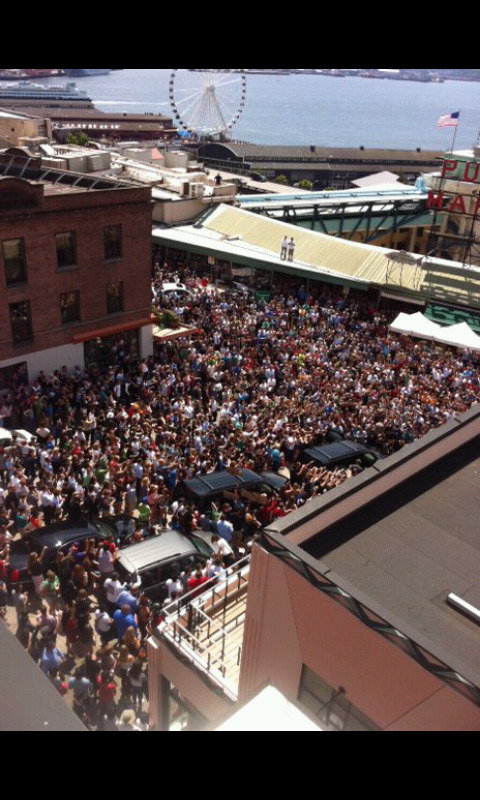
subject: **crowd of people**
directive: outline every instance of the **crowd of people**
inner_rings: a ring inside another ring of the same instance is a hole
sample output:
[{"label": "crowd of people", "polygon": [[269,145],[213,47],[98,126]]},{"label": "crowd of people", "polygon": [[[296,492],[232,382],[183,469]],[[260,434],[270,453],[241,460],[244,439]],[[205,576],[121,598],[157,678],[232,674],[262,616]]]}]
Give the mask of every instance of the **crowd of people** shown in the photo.
[{"label": "crowd of people", "polygon": [[[238,557],[266,524],[295,510],[339,485],[363,468],[357,463],[333,471],[303,462],[302,451],[336,436],[360,442],[384,456],[394,453],[478,402],[480,393],[480,366],[476,355],[401,338],[389,332],[389,317],[360,296],[320,285],[309,287],[278,278],[267,295],[215,286],[187,271],[177,274],[164,265],[154,280],[154,304],[158,310],[167,308],[197,333],[156,346],[153,357],[140,361],[120,336],[112,347],[110,363],[34,376],[29,386],[20,372],[12,377],[9,391],[0,402],[0,426],[28,431],[34,437],[28,441],[19,436],[0,448],[0,614],[9,601],[14,602],[18,620],[17,636],[62,693],[72,691],[78,714],[106,729],[141,730],[147,688],[145,642],[160,611],[119,583],[115,570],[115,544],[92,542],[88,549],[64,554],[46,575],[41,551],[30,554],[28,592],[14,582],[8,565],[12,540],[28,536],[29,530],[82,514],[88,517],[127,517],[137,519],[134,542],[171,526],[189,535],[201,527],[231,542]],[[282,490],[258,505],[237,494],[233,500],[201,509],[185,496],[183,482],[199,475],[242,469],[279,472],[287,479]],[[185,282],[192,291],[164,298],[161,285],[166,282]],[[224,551],[207,569],[221,575],[228,555]],[[204,567],[190,579],[206,580]],[[66,653],[58,647],[58,635],[64,638]],[[96,617],[91,596],[98,598]]]}]

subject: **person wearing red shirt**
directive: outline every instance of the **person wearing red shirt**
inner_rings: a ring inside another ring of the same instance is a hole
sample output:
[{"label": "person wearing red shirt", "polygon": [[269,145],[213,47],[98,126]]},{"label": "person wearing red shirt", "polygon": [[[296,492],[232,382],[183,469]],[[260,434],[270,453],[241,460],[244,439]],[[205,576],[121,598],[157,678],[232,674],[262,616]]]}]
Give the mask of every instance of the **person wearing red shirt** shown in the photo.
[{"label": "person wearing red shirt", "polygon": [[111,677],[111,672],[104,672],[97,678],[98,690],[99,708],[102,715],[107,713],[115,705],[116,687],[116,683]]},{"label": "person wearing red shirt", "polygon": [[195,593],[195,597],[201,594],[201,589],[203,585],[207,582],[207,578],[206,578],[199,569],[195,574],[193,578],[188,582],[188,593],[196,592],[194,590],[200,590]]}]

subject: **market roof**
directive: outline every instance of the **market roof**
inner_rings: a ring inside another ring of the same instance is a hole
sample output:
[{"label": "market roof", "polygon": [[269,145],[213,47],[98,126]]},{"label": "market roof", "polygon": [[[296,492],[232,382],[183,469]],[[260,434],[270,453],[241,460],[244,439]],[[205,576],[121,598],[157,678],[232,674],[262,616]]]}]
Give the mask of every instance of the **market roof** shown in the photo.
[{"label": "market roof", "polygon": [[[388,258],[388,251],[383,248],[358,243],[308,230],[244,210],[222,204],[193,226],[154,230],[154,238],[166,245],[201,252],[248,266],[272,270],[314,279],[367,289],[371,286],[404,294],[416,295],[425,300],[434,300],[477,308],[480,307],[480,271],[464,267],[459,263],[416,257],[418,265],[393,265]],[[295,260],[293,265],[280,260],[281,242],[285,236],[294,238],[296,245]]]}]

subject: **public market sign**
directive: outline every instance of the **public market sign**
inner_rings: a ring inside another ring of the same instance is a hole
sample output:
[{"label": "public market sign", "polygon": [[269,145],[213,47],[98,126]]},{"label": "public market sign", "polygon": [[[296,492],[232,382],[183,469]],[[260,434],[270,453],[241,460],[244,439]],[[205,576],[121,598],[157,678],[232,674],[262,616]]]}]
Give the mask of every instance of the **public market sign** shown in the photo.
[{"label": "public market sign", "polygon": [[[469,200],[475,197],[475,194],[469,195],[465,195],[457,194],[452,196],[450,193],[446,194],[442,191],[437,193],[430,191],[426,207],[439,211],[443,211],[448,210],[449,213],[472,216],[477,217],[480,212],[480,196],[477,196],[476,203],[473,212],[467,209],[465,199]],[[444,159],[441,176],[442,180],[449,179],[454,179],[463,182],[473,184],[479,184],[480,168],[480,161],[467,162],[459,161],[452,159]]]}]

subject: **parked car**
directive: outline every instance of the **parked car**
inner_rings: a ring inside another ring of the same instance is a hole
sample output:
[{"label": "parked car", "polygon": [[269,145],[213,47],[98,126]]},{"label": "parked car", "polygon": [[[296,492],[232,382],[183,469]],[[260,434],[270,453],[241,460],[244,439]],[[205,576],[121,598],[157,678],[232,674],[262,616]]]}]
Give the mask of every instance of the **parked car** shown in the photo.
[{"label": "parked car", "polygon": [[8,430],[4,428],[0,428],[0,446],[8,447],[14,444],[36,444],[38,440],[36,435],[24,430]]},{"label": "parked car", "polygon": [[[109,536],[113,535],[118,547],[122,543],[115,525],[105,520],[88,521],[85,517],[71,520],[39,529],[29,535],[32,549],[40,554],[44,548],[48,548],[43,562],[45,571],[54,567],[56,556],[60,550],[66,555],[77,541],[81,545],[90,539],[95,539],[96,543],[104,542]],[[26,584],[29,580],[27,569],[29,554],[29,549],[25,541],[12,542],[10,553],[10,566],[12,571],[18,573],[18,582]]]},{"label": "parked car", "polygon": [[166,296],[175,295],[181,298],[193,298],[193,294],[184,284],[180,283],[164,283],[162,286],[162,295]]},{"label": "parked car", "polygon": [[117,564],[117,571],[122,581],[135,585],[141,582],[141,591],[146,594],[152,602],[163,602],[166,598],[167,594],[165,582],[171,578],[172,568],[176,566],[183,571],[186,566],[193,566],[201,559],[210,559],[213,554],[212,548],[201,538],[194,535],[187,537],[173,530],[164,533],[160,536],[126,548],[120,552]]},{"label": "parked car", "polygon": [[301,461],[306,464],[313,462],[317,466],[333,469],[340,467],[347,467],[358,461],[360,461],[363,468],[371,467],[377,462],[379,457],[377,454],[360,444],[350,441],[343,440],[330,444],[315,447],[304,450],[301,455]]},{"label": "parked car", "polygon": [[259,475],[249,470],[243,469],[234,473],[226,470],[197,477],[184,483],[181,489],[188,501],[194,502],[200,510],[205,510],[210,503],[232,500],[236,491],[245,499],[258,504],[262,504],[265,497],[271,497],[273,493],[280,491],[288,480],[274,473],[265,473]]}]

